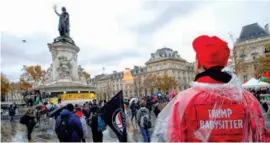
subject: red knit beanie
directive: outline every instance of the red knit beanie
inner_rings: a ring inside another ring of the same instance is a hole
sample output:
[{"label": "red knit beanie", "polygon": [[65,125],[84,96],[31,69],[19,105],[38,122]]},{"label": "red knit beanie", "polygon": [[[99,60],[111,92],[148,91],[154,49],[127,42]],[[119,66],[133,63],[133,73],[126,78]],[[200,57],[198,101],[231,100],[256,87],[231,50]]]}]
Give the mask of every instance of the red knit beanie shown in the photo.
[{"label": "red knit beanie", "polygon": [[196,58],[201,66],[202,66],[207,69],[212,68],[210,67],[220,66],[224,67],[228,64],[227,63],[230,53],[230,51],[228,46],[226,42],[215,36],[211,37],[204,35],[197,37],[193,42],[193,47],[196,53]]}]

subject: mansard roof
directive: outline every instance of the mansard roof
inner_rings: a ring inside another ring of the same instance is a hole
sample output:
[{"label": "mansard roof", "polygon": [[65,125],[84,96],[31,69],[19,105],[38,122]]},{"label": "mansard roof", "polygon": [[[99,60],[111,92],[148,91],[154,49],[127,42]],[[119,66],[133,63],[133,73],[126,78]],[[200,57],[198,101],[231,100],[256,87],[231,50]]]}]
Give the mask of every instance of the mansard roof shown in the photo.
[{"label": "mansard roof", "polygon": [[245,41],[248,40],[254,39],[266,36],[269,36],[269,33],[257,23],[252,23],[254,24],[247,25],[243,27],[242,28],[238,41],[239,42]]}]

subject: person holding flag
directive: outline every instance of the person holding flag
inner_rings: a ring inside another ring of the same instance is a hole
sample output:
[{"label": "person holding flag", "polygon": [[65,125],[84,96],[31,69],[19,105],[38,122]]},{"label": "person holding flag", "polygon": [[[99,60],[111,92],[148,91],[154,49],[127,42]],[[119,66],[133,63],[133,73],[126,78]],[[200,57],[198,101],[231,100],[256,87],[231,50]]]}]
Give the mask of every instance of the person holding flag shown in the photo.
[{"label": "person holding flag", "polygon": [[[117,93],[114,97],[103,106],[97,113],[104,121],[106,125],[107,125],[114,131],[120,142],[127,142],[127,138],[126,123],[126,118],[124,108],[123,92],[121,89],[121,91]],[[100,123],[102,124],[102,122],[100,119]]]},{"label": "person holding flag", "polygon": [[258,142],[270,142],[270,136],[269,131],[265,127],[265,122],[260,108],[260,104],[252,94],[241,87],[240,80],[234,75],[221,71],[227,64],[230,53],[229,47],[226,42],[215,36],[212,37],[203,35],[196,38],[193,42],[193,47],[196,53],[195,72],[196,74],[195,81],[191,83],[191,88],[190,88],[179,93],[161,112],[156,120],[154,132],[151,139],[155,142],[165,141],[166,142],[247,142],[251,141]]}]

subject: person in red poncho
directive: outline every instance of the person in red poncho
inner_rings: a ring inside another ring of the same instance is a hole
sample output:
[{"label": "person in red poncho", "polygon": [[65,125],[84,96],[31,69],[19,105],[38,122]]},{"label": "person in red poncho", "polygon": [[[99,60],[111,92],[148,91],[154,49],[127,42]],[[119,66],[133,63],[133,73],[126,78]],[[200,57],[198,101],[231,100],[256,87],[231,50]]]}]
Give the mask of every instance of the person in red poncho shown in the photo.
[{"label": "person in red poncho", "polygon": [[229,47],[226,42],[215,36],[212,37],[204,35],[197,38],[193,41],[193,47],[196,53],[195,73],[196,73],[195,81],[191,83],[191,88],[181,92],[164,108],[157,118],[154,131],[152,137],[152,141],[157,142],[201,142],[245,142],[254,141],[263,142],[270,141],[269,131],[265,127],[265,121],[262,115],[260,104],[252,94],[246,91],[241,87],[241,83],[236,76],[222,71],[222,70],[227,64],[230,53]]}]

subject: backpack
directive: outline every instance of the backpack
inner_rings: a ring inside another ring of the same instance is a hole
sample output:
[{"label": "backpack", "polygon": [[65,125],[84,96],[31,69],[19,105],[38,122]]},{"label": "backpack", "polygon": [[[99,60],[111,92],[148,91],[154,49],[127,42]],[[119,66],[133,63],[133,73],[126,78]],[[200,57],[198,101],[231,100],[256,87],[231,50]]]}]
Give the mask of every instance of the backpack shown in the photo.
[{"label": "backpack", "polygon": [[140,126],[146,128],[147,129],[152,127],[152,124],[150,120],[148,115],[142,112],[143,115],[140,117]]},{"label": "backpack", "polygon": [[61,117],[61,120],[59,125],[55,130],[59,140],[61,141],[59,142],[66,142],[71,141],[68,139],[72,136],[71,135],[72,132],[68,122],[69,118],[70,117]]},{"label": "backpack", "polygon": [[99,132],[102,132],[106,130],[106,124],[102,118],[101,117],[101,116],[96,117],[98,118],[97,121],[98,122],[97,129]]}]

